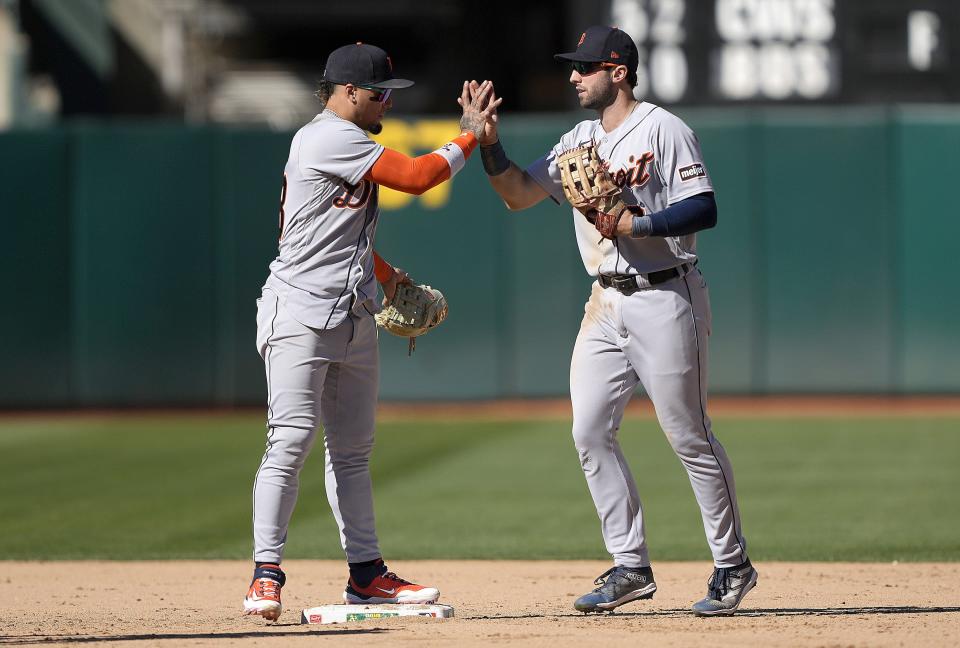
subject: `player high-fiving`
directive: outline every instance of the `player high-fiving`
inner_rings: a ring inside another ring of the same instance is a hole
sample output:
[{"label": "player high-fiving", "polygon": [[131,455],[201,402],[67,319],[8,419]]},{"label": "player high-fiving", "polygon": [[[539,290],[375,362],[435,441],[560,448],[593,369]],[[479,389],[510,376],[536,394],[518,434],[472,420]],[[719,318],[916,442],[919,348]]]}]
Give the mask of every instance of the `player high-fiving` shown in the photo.
[{"label": "player high-fiving", "polygon": [[381,133],[383,118],[392,106],[394,91],[414,85],[412,81],[394,77],[392,61],[381,48],[359,43],[338,48],[330,54],[318,94],[324,110],[294,135],[284,173],[278,253],[258,301],[257,346],[265,364],[268,398],[266,450],[256,475],[253,494],[254,576],[244,601],[244,612],[276,621],[281,612],[280,592],[286,577],[280,566],[299,486],[299,473],[315,441],[319,425],[324,429],[326,490],[351,572],[343,597],[350,603],[430,603],[438,600],[439,590],[405,581],[389,571],[383,561],[376,536],[369,467],[378,392],[379,362],[375,316],[379,309],[377,281],[389,300],[399,284],[411,281],[404,272],[383,261],[374,251],[373,243],[380,213],[378,203],[380,185],[417,195],[453,177],[463,168],[498,103],[489,99],[493,86],[488,82],[463,87],[458,100],[462,107],[461,133],[432,153],[413,158],[375,143],[366,133]]},{"label": "player high-fiving", "polygon": [[[641,383],[654,404],[660,425],[690,477],[716,568],[709,581],[707,597],[692,606],[696,615],[732,615],[758,578],[747,556],[730,463],[706,413],[707,365],[711,317],[705,279],[697,266],[696,232],[716,225],[716,207],[712,184],[695,134],[683,121],[660,107],[634,98],[639,55],[631,37],[617,28],[595,26],[582,33],[575,51],[554,56],[571,66],[569,78],[582,108],[596,111],[599,118],[580,122],[548,152],[523,170],[508,159],[498,135],[496,112],[491,113],[480,136],[482,160],[492,186],[510,209],[525,209],[547,198],[571,204],[576,238],[587,273],[595,279],[573,352],[570,374],[574,440],[614,566],[598,578],[599,587],[579,598],[574,607],[584,612],[610,610],[632,600],[651,598],[656,590],[647,548],[644,520],[637,488],[617,439],[623,413],[635,388]],[[496,95],[475,82],[469,86],[471,98]]]}]

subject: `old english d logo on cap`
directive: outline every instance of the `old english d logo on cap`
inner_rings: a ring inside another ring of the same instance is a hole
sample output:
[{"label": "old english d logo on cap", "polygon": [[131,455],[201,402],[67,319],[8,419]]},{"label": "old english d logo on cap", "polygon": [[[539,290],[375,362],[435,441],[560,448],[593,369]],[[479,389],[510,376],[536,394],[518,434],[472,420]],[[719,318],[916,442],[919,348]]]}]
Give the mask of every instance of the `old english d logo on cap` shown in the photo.
[{"label": "old english d logo on cap", "polygon": [[636,45],[627,33],[615,27],[600,25],[593,25],[581,33],[576,51],[554,54],[554,60],[593,63],[608,61],[614,61],[619,65],[624,65],[630,70],[636,70],[639,62],[639,56]]},{"label": "old english d logo on cap", "polygon": [[324,73],[324,81],[342,85],[350,84],[381,89],[398,89],[412,86],[413,82],[406,79],[395,78],[393,74],[393,62],[384,50],[376,46],[360,42],[348,45],[335,49],[328,57]]}]

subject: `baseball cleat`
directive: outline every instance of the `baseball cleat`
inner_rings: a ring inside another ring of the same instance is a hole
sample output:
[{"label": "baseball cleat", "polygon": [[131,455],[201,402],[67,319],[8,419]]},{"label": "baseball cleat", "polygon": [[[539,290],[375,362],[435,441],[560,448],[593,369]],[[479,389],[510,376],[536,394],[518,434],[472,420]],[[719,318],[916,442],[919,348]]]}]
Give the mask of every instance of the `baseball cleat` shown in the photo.
[{"label": "baseball cleat", "polygon": [[708,582],[708,590],[707,597],[692,606],[692,611],[698,616],[726,616],[733,615],[746,595],[757,584],[758,574],[748,559],[740,565],[732,568],[716,568]]},{"label": "baseball cleat", "polygon": [[368,586],[361,588],[354,580],[352,576],[349,580],[343,596],[345,603],[356,604],[428,604],[436,602],[440,594],[438,589],[415,584],[400,578],[393,572],[386,571],[380,575],[376,576]]},{"label": "baseball cleat", "polygon": [[634,568],[615,566],[602,574],[595,580],[594,584],[599,585],[595,590],[578,598],[574,604],[575,609],[582,612],[596,612],[609,611],[628,602],[641,599],[651,599],[657,588],[650,567]]},{"label": "baseball cleat", "polygon": [[280,595],[282,586],[286,577],[278,565],[263,565],[255,570],[254,577],[243,602],[244,615],[258,615],[269,621],[276,621],[281,614],[282,608]]}]

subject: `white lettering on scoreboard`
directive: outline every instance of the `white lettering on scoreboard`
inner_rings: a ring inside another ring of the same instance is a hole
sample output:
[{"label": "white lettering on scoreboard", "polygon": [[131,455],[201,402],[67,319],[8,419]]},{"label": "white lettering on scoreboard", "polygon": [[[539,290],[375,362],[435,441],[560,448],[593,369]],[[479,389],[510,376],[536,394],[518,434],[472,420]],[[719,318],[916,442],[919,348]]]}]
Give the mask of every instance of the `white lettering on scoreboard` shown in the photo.
[{"label": "white lettering on scoreboard", "polygon": [[637,73],[637,84],[634,94],[638,99],[653,98],[668,103],[681,101],[685,97],[689,85],[687,55],[683,46],[687,36],[684,24],[687,8],[687,0],[611,0],[611,23],[625,31],[633,37],[638,47],[640,63]]},{"label": "white lettering on scoreboard", "polygon": [[723,99],[740,100],[754,100],[821,99],[837,91],[839,83],[837,78],[839,66],[832,43],[836,30],[833,0],[715,0],[715,26],[722,43],[712,54],[715,90]]},{"label": "white lettering on scoreboard", "polygon": [[[711,74],[713,95],[725,100],[758,100],[819,99],[835,94],[838,87],[838,62],[832,44],[836,31],[834,0],[714,0],[714,26],[721,42],[711,54],[712,64]],[[708,2],[684,0],[610,0],[610,23],[623,29],[635,39],[640,57],[635,97],[670,103],[680,102],[700,93],[689,93],[689,53],[703,50],[698,47],[685,48],[688,35],[685,24],[690,12],[707,8]]]},{"label": "white lettering on scoreboard", "polygon": [[927,71],[932,67],[933,55],[939,44],[940,17],[935,13],[930,11],[911,11],[908,15],[908,58],[912,67],[921,71]]},{"label": "white lettering on scoreboard", "polygon": [[609,5],[608,24],[618,26],[634,38],[639,54],[635,97],[663,104],[757,103],[790,102],[960,101],[960,67],[955,63],[960,39],[960,0],[604,0]]}]

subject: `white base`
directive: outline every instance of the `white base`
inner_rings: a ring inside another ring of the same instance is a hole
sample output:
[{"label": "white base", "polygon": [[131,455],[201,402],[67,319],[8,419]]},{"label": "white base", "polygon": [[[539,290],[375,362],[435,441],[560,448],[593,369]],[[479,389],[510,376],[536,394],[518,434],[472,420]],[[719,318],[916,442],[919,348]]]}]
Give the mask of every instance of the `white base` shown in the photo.
[{"label": "white base", "polygon": [[400,604],[356,605],[346,604],[344,605],[327,605],[303,609],[301,617],[301,624],[329,624],[410,616],[428,618],[450,618],[454,616],[454,608],[448,605],[428,604]]}]

